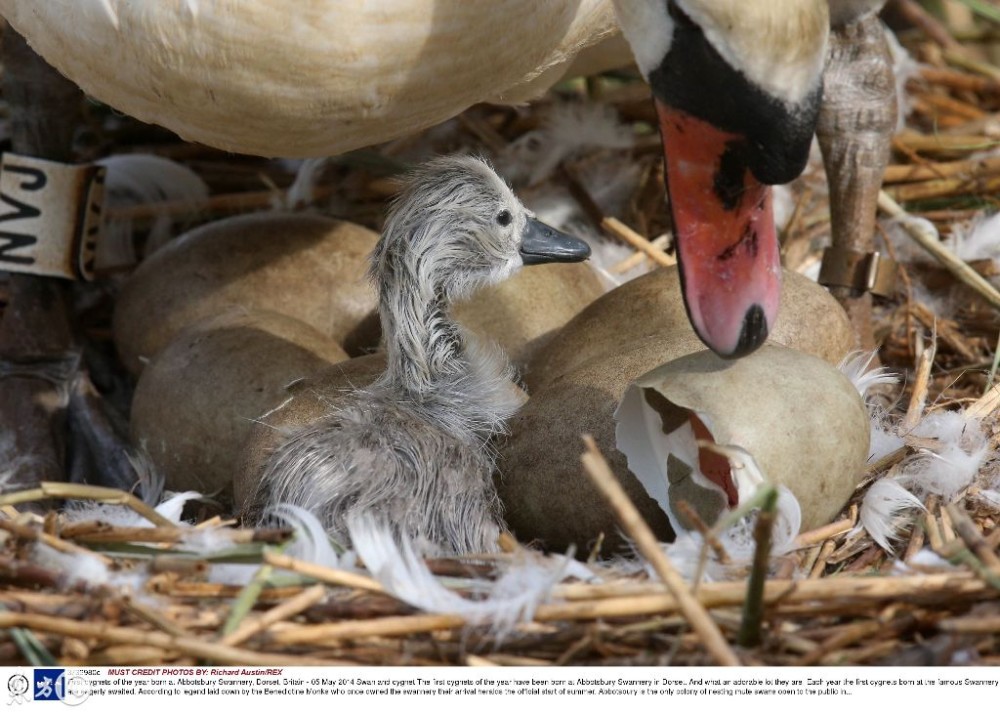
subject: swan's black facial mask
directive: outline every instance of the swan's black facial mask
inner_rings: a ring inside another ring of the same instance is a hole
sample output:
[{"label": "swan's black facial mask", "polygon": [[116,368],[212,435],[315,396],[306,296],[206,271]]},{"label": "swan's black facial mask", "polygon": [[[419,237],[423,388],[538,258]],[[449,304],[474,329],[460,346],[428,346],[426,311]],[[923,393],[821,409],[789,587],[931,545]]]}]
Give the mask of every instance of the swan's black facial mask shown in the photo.
[{"label": "swan's black facial mask", "polygon": [[580,262],[590,257],[591,251],[589,245],[583,240],[561,232],[531,217],[527,222],[521,236],[521,241],[519,250],[524,264],[529,265],[556,262]]}]

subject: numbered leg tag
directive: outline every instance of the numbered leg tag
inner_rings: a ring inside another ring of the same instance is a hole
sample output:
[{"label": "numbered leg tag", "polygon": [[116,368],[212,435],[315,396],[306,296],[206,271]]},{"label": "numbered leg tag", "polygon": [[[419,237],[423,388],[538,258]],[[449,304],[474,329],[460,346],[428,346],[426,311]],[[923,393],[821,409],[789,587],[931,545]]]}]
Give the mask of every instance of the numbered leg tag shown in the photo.
[{"label": "numbered leg tag", "polygon": [[92,165],[70,165],[5,152],[0,159],[0,270],[5,271],[86,280],[93,279],[96,247],[101,227],[101,216],[104,193],[105,168]]}]

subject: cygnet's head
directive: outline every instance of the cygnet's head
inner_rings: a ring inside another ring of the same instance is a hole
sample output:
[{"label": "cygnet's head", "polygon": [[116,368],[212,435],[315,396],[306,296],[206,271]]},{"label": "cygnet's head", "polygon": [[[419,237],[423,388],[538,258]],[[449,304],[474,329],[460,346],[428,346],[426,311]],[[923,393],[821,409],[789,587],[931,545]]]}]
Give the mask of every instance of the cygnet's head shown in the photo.
[{"label": "cygnet's head", "polygon": [[578,262],[590,256],[590,248],[584,241],[557,231],[535,219],[485,160],[466,156],[450,156],[433,159],[409,173],[402,190],[392,205],[379,243],[372,255],[371,275],[382,295],[392,281],[415,280],[413,287],[426,292],[427,299],[455,300],[464,297],[481,285],[497,283],[509,277],[523,265],[551,262]]}]

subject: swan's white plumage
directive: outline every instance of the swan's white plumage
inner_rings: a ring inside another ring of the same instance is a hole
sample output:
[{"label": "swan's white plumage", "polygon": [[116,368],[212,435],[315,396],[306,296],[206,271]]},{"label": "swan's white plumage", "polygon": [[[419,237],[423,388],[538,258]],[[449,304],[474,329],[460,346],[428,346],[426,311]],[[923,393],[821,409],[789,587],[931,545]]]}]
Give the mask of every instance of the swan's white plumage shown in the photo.
[{"label": "swan's white plumage", "polygon": [[435,0],[388,0],[381,2],[344,2],[340,0],[233,0],[154,2],[143,0],[50,0],[26,3],[20,0],[0,0],[0,13],[50,63],[95,98],[141,120],[166,126],[186,139],[237,152],[273,156],[319,157],[385,141],[434,125],[479,102],[499,99],[516,104],[554,84],[579,51],[615,33],[614,15],[608,0],[507,0],[491,2],[439,2]]}]

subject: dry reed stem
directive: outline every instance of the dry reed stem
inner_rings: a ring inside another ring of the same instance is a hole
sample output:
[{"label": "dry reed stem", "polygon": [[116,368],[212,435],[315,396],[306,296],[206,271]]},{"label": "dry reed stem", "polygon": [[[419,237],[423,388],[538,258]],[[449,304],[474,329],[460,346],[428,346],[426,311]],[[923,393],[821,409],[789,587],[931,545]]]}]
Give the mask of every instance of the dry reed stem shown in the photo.
[{"label": "dry reed stem", "polygon": [[[910,562],[915,555],[922,550],[925,540],[925,532],[923,528],[916,526],[912,528],[911,535],[902,559],[905,562]],[[924,507],[927,507],[926,502]]]},{"label": "dry reed stem", "polygon": [[895,9],[902,14],[904,18],[921,30],[928,38],[942,47],[950,48],[951,47],[960,46],[945,26],[925,9],[915,0],[897,0],[894,4]]},{"label": "dry reed stem", "polygon": [[883,191],[879,191],[878,207],[888,215],[901,220],[901,225],[912,238],[935,258],[959,280],[973,289],[983,297],[995,308],[1000,309],[1000,293],[990,283],[977,273],[964,261],[947,248],[921,224],[912,220],[910,215]]},{"label": "dry reed stem", "polygon": [[854,527],[854,521],[850,518],[846,518],[798,535],[792,543],[792,549],[803,549],[820,543],[828,539],[835,537],[848,531]]},{"label": "dry reed stem", "polygon": [[987,112],[975,106],[947,95],[932,93],[919,94],[919,99],[931,108],[938,110],[953,117],[966,122],[979,120],[988,116]]},{"label": "dry reed stem", "polygon": [[924,528],[927,534],[927,540],[933,552],[940,553],[944,547],[944,543],[937,519],[933,513],[937,507],[938,501],[937,495],[928,497],[927,509],[924,515]]},{"label": "dry reed stem", "polygon": [[622,240],[643,253],[659,265],[665,267],[671,267],[676,265],[676,259],[663,251],[646,238],[614,217],[604,217],[600,224],[603,229],[613,236]]},{"label": "dry reed stem", "polygon": [[0,495],[0,505],[13,505],[47,499],[67,499],[90,500],[112,504],[125,505],[155,525],[170,528],[177,528],[176,524],[158,513],[154,509],[132,494],[112,488],[80,484],[43,481],[35,488]]},{"label": "dry reed stem", "polygon": [[822,546],[810,571],[809,576],[809,580],[817,580],[822,577],[828,562],[829,557],[832,555],[836,547],[834,540],[827,540]]},{"label": "dry reed stem", "polygon": [[71,542],[66,541],[39,529],[12,521],[0,519],[0,530],[5,530],[23,539],[32,540],[43,544],[61,553],[85,557],[93,557],[106,566],[113,564],[112,559],[101,554],[90,551]]},{"label": "dry reed stem", "polygon": [[919,133],[912,131],[905,131],[893,137],[892,144],[897,150],[931,153],[936,153],[944,155],[964,154],[992,149],[1000,143],[994,138],[984,135],[937,134],[929,135]]},{"label": "dry reed stem", "polygon": [[464,617],[445,614],[419,614],[407,616],[394,616],[365,621],[348,621],[310,625],[291,625],[266,632],[267,641],[280,645],[294,645],[309,644],[319,646],[339,646],[342,641],[373,637],[394,637],[450,630],[461,628],[468,623]]},{"label": "dry reed stem", "polygon": [[974,73],[982,75],[994,81],[1000,81],[1000,68],[996,67],[991,64],[977,60],[975,57],[971,56],[965,48],[961,45],[956,43],[954,47],[946,50],[941,54],[948,63]]},{"label": "dry reed stem", "polygon": [[0,611],[0,630],[11,627],[20,627],[32,630],[79,638],[89,638],[113,643],[155,647],[199,657],[221,664],[234,665],[271,666],[337,665],[343,662],[250,651],[208,642],[192,637],[178,637],[159,632],[150,632],[129,628],[41,615]]},{"label": "dry reed stem", "polygon": [[949,514],[957,534],[990,572],[995,576],[1000,576],[1000,558],[987,541],[967,513],[954,504],[948,504],[944,510]]},{"label": "dry reed stem", "polygon": [[802,666],[809,666],[819,662],[830,653],[838,651],[854,643],[871,637],[879,633],[884,625],[878,621],[864,621],[853,625],[845,630],[840,631],[821,643],[814,649],[802,657],[798,664]]},{"label": "dry reed stem", "polygon": [[[648,255],[641,250],[638,250],[630,256],[610,267],[608,271],[615,275],[625,273],[641,264],[645,260],[650,259]],[[650,244],[658,249],[663,250],[670,242],[670,235],[661,235],[651,241]]]},{"label": "dry reed stem", "polygon": [[[703,538],[705,542],[714,552],[720,564],[729,564],[731,560],[723,544],[710,526],[704,521],[693,507],[686,500],[679,500],[676,506],[679,512]],[[696,587],[700,578],[696,579],[692,586]]]},{"label": "dry reed stem", "polygon": [[[235,598],[244,590],[244,586],[181,580],[183,581],[170,581],[161,589],[156,589],[157,593],[188,598],[225,599]],[[262,591],[258,600],[267,602],[278,601],[301,592],[304,587],[271,587]]]},{"label": "dry reed stem", "polygon": [[1000,93],[1000,82],[995,80],[949,69],[930,67],[922,67],[920,73],[922,78],[928,82],[961,91],[971,92],[979,94],[995,94]]},{"label": "dry reed stem", "polygon": [[114,645],[92,653],[87,662],[89,665],[106,666],[139,666],[147,664],[156,664],[175,659],[177,655],[167,650],[152,646]]},{"label": "dry reed stem", "polygon": [[948,508],[946,506],[939,509],[939,514],[940,530],[943,543],[946,548],[948,544],[957,540],[957,536],[954,529]]},{"label": "dry reed stem", "polygon": [[120,598],[124,607],[135,615],[153,626],[170,635],[176,637],[185,637],[190,636],[190,632],[183,627],[167,618],[159,612],[137,601],[129,596]]},{"label": "dry reed stem", "polygon": [[338,586],[351,587],[374,592],[384,593],[385,591],[381,584],[369,577],[341,570],[337,570],[294,558],[283,554],[267,551],[263,558],[264,562],[275,567],[294,572],[321,582]]},{"label": "dry reed stem", "polygon": [[965,409],[965,417],[968,419],[982,419],[991,415],[1000,405],[1000,384],[995,384],[986,393]]},{"label": "dry reed stem", "polygon": [[932,338],[929,344],[925,346],[918,356],[913,386],[907,410],[899,426],[900,432],[907,433],[913,430],[918,424],[923,415],[929,390],[930,374],[936,352],[936,338]]},{"label": "dry reed stem", "polygon": [[256,620],[245,623],[236,630],[220,639],[219,643],[229,646],[237,646],[253,636],[263,631],[273,624],[294,617],[323,600],[325,596],[325,587],[321,585],[315,585],[269,610]]},{"label": "dry reed stem", "polygon": [[658,575],[679,603],[681,609],[688,621],[718,664],[737,666],[741,663],[715,623],[691,592],[687,583],[674,567],[662,550],[659,543],[615,477],[591,436],[583,436],[586,451],[581,457],[584,468],[591,480],[609,502],[624,530],[634,542],[637,549],[650,563]]},{"label": "dry reed stem", "polygon": [[1000,176],[992,175],[977,175],[963,178],[948,178],[909,183],[886,187],[884,192],[897,202],[909,202],[962,195],[977,194],[992,194],[1000,190]]},{"label": "dry reed stem", "polygon": [[920,302],[914,302],[910,308],[915,318],[926,328],[936,333],[940,340],[949,346],[968,363],[975,363],[979,361],[979,357],[968,344],[966,339],[953,321],[939,318]]},{"label": "dry reed stem", "polygon": [[979,176],[1000,173],[1000,156],[989,157],[948,162],[926,163],[921,165],[907,164],[892,165],[886,168],[884,183],[893,184],[930,181],[950,178]]},{"label": "dry reed stem", "polygon": [[1000,616],[978,616],[958,619],[946,619],[939,622],[937,626],[941,631],[960,634],[993,634],[1000,633]]}]

